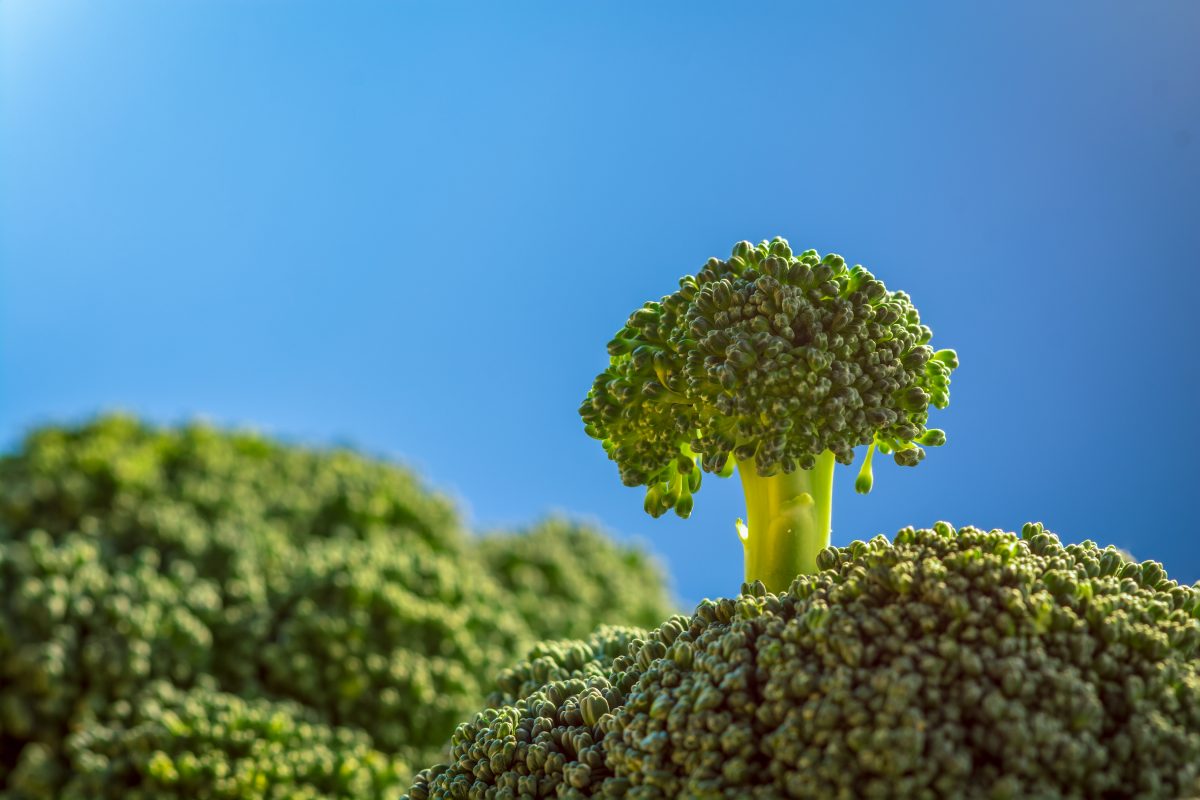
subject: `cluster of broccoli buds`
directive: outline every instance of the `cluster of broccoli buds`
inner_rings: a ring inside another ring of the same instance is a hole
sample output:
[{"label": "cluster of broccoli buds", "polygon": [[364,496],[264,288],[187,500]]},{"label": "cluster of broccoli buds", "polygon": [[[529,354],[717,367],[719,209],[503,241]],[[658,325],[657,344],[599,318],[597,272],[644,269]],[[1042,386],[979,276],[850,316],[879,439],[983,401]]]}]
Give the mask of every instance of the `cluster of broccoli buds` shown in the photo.
[{"label": "cluster of broccoli buds", "polygon": [[[345,728],[395,763],[427,763],[437,757],[455,724],[483,702],[498,671],[539,638],[580,635],[604,621],[650,625],[673,610],[658,566],[637,548],[617,545],[589,527],[554,519],[517,533],[469,537],[449,502],[426,489],[405,469],[350,453],[286,446],[253,434],[227,433],[201,425],[161,430],[125,417],[104,417],[79,428],[36,430],[18,451],[0,459],[0,788],[0,800],[46,800],[62,796],[66,782],[86,768],[93,784],[101,780],[99,762],[69,746],[69,735],[119,727],[109,712],[132,705],[150,715],[164,704],[138,706],[148,686],[162,680],[182,692],[204,686],[254,708],[258,700],[287,701],[327,728]],[[180,795],[226,797],[199,771]],[[227,741],[215,738],[204,745],[214,765]],[[284,748],[271,769],[289,771],[296,763]],[[275,795],[238,783],[241,800]],[[230,753],[229,764],[268,763]],[[288,797],[311,796],[283,781]]]},{"label": "cluster of broccoli buds", "polygon": [[[628,486],[647,486],[645,509],[655,517],[673,509],[681,518],[690,515],[702,470],[728,477],[738,463],[751,464],[761,477],[812,469],[824,452],[832,453],[839,463],[852,464],[855,446],[866,445],[892,455],[899,465],[912,466],[924,459],[924,447],[944,444],[945,433],[927,426],[929,407],[943,408],[949,403],[949,378],[958,361],[954,351],[930,348],[931,333],[904,292],[891,292],[862,266],[849,267],[840,256],[808,250],[795,255],[784,239],[757,244],[739,242],[727,260],[710,259],[696,275],[682,277],[679,290],[636,311],[609,344],[610,364],[596,379],[580,409],[587,434],[601,441]],[[857,487],[870,491],[869,465]]]},{"label": "cluster of broccoli buds", "polygon": [[484,710],[454,733],[450,762],[419,773],[409,800],[540,798],[868,798],[1181,797],[1200,792],[1200,589],[1176,584],[1156,562],[1133,563],[1116,550],[1089,543],[1065,546],[1038,524],[1026,525],[1020,535],[939,524],[928,530],[903,529],[890,543],[883,537],[821,552],[816,574],[801,575],[779,595],[749,584],[737,598],[703,602],[691,618],[675,618],[629,642],[629,632],[618,632],[611,644],[625,651],[614,658],[603,640],[545,648],[505,675],[506,691],[527,692],[509,705]]}]

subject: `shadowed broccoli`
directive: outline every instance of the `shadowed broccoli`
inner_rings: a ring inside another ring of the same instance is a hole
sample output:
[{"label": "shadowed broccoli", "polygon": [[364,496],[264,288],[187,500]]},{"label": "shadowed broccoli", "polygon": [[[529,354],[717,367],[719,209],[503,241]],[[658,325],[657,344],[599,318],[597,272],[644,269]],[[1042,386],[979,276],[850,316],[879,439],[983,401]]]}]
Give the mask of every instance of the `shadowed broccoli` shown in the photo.
[{"label": "shadowed broccoli", "polygon": [[1020,535],[939,524],[931,530],[903,529],[889,543],[884,537],[821,551],[816,574],[798,576],[784,593],[772,594],[758,582],[733,599],[703,602],[690,619],[677,617],[630,643],[616,659],[598,642],[553,645],[504,675],[514,703],[482,712],[455,732],[450,763],[421,772],[408,797],[426,798],[856,798],[1184,797],[1200,791],[1200,590],[1172,582],[1157,562],[1133,563],[1090,542],[1065,546],[1038,525],[1027,525]]},{"label": "shadowed broccoli", "polygon": [[929,407],[943,408],[949,404],[949,375],[958,364],[955,352],[930,348],[931,334],[904,292],[891,292],[862,266],[849,267],[841,257],[810,250],[794,255],[785,239],[759,243],[739,242],[728,260],[711,259],[696,275],[682,277],[679,290],[636,311],[609,344],[610,364],[596,379],[580,409],[588,435],[601,440],[627,486],[646,485],[645,510],[655,518],[671,510],[687,518],[704,471],[726,476],[738,471],[747,501],[747,522],[737,524],[745,548],[747,581],[762,580],[771,591],[783,591],[797,573],[813,571],[817,552],[829,544],[833,465],[853,463],[855,446],[869,447],[855,488],[866,494],[872,486],[871,460],[875,449],[891,454],[898,465],[914,466],[924,458],[924,447],[944,444],[944,431],[926,428]]}]

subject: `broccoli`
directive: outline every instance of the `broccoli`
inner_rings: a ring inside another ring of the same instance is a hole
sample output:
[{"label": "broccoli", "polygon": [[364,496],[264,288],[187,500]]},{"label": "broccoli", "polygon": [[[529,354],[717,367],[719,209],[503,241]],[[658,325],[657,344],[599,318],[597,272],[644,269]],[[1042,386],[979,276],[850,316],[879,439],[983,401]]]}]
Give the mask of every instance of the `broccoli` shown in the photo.
[{"label": "broccoli", "polygon": [[490,573],[513,595],[512,605],[537,638],[584,638],[601,622],[653,627],[675,608],[667,590],[661,567],[638,548],[618,545],[595,528],[562,518],[551,518],[516,532],[495,533],[482,537],[477,544],[479,555],[488,563]]},{"label": "broccoli", "polygon": [[[358,731],[390,759],[409,764],[436,760],[455,724],[485,701],[496,673],[537,639],[582,635],[603,621],[648,625],[672,612],[660,572],[638,549],[613,544],[588,527],[557,519],[521,532],[469,537],[453,506],[402,468],[342,450],[326,451],[281,444],[255,434],[224,432],[202,424],[160,429],[123,416],[107,416],[75,428],[41,428],[0,465],[0,800],[42,800],[61,796],[65,781],[79,769],[68,752],[69,736],[106,724],[106,710],[137,702],[153,681],[166,681],[181,692],[205,685],[248,702],[289,700],[323,725]],[[644,584],[641,592],[625,591],[627,578]]]},{"label": "broccoli", "polygon": [[510,597],[486,576],[462,570],[462,564],[414,544],[402,549],[382,541],[349,543],[322,542],[297,557],[289,594],[273,602],[272,636],[261,644],[257,662],[262,687],[271,695],[293,699],[321,713],[323,719],[369,732],[376,745],[415,763],[434,758],[454,725],[486,694],[487,680],[528,643],[531,634],[510,607]]},{"label": "broccoli", "polygon": [[871,491],[873,451],[892,454],[897,465],[914,466],[925,457],[924,447],[944,444],[944,431],[927,427],[929,407],[943,408],[949,404],[949,376],[959,363],[953,350],[934,351],[928,344],[932,335],[904,292],[890,291],[862,266],[849,267],[840,256],[808,250],[795,256],[785,239],[757,244],[738,242],[728,260],[710,259],[696,275],[682,277],[679,290],[634,312],[609,344],[610,366],[598,376],[579,410],[588,434],[601,441],[627,486],[646,486],[645,510],[655,518],[673,509],[681,518],[690,515],[703,470],[725,477],[737,470],[746,496],[747,520],[737,525],[745,550],[746,581],[762,580],[770,591],[784,591],[796,574],[814,571],[816,555],[830,542],[833,463],[852,464],[856,445],[869,447],[855,487],[862,493]]},{"label": "broccoli", "polygon": [[745,586],[738,598],[702,602],[691,619],[675,618],[631,642],[617,658],[596,642],[553,646],[504,674],[513,703],[485,710],[456,730],[449,762],[420,772],[409,800],[436,798],[871,798],[1180,797],[1200,792],[1200,589],[1178,585],[1156,562],[1134,563],[1091,542],[1066,546],[1039,525],[1027,524],[1020,535],[939,524],[928,530],[903,529],[890,542],[884,537],[821,551],[815,574],[799,575],[784,593],[769,593],[761,582]]},{"label": "broccoli", "polygon": [[365,800],[384,800],[400,797],[407,769],[403,764],[374,748],[370,737],[352,728],[331,728],[302,706],[258,698],[249,700],[201,686],[185,692],[166,682],[155,682],[132,702],[117,703],[103,722],[71,735],[66,746],[73,774],[59,796],[63,800],[163,800],[201,797],[234,800],[252,797]]},{"label": "broccoli", "polygon": [[46,532],[34,531],[22,541],[0,543],[0,785],[30,786],[32,779],[17,780],[7,773],[41,776],[39,785],[52,786],[66,774],[58,757],[67,731],[96,720],[111,704],[131,696],[149,681],[165,678],[186,686],[213,668],[214,656],[211,623],[221,604],[215,585],[198,578],[186,564],[163,570],[153,550],[105,562],[95,541],[75,533],[56,544]]}]

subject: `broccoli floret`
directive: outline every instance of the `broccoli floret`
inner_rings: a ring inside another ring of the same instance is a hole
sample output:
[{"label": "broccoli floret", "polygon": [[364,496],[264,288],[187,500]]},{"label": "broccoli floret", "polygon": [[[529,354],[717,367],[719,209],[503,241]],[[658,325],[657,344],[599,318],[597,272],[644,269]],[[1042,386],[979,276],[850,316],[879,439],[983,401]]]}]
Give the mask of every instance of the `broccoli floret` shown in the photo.
[{"label": "broccoli floret", "polygon": [[[798,576],[784,593],[770,593],[758,582],[737,598],[702,602],[690,620],[670,620],[604,666],[588,662],[553,680],[502,708],[486,710],[458,728],[452,740],[451,762],[420,772],[409,798],[652,798],[871,798],[1180,797],[1200,792],[1200,589],[1178,585],[1156,562],[1134,563],[1091,542],[1065,546],[1038,524],[1027,525],[1020,535],[939,524],[930,530],[903,529],[891,543],[882,537],[820,552],[816,574]],[[528,689],[535,660],[519,668],[518,690]]]},{"label": "broccoli floret", "polygon": [[580,410],[587,434],[600,440],[628,486],[646,486],[645,511],[657,517],[671,510],[687,518],[704,471],[727,476],[737,469],[747,497],[747,523],[738,527],[746,549],[746,580],[762,580],[772,591],[783,591],[797,573],[813,571],[816,554],[829,543],[833,463],[852,464],[855,446],[869,446],[856,486],[864,494],[872,488],[871,458],[875,449],[892,454],[897,464],[913,467],[925,457],[924,447],[944,444],[945,432],[927,427],[929,407],[943,408],[949,404],[949,376],[959,362],[953,350],[934,351],[928,344],[932,335],[904,292],[890,291],[862,266],[849,267],[841,257],[810,250],[794,255],[785,239],[759,243],[739,242],[728,260],[711,259],[696,275],[682,277],[679,290],[637,310],[609,344],[610,364],[596,379]]},{"label": "broccoli floret", "polygon": [[386,800],[400,796],[407,767],[373,747],[372,739],[358,730],[328,727],[307,709],[291,703],[257,699],[249,700],[203,687],[184,692],[163,681],[151,686],[134,701],[117,704],[104,722],[71,735],[67,747],[73,775],[59,796],[63,800],[168,800],[172,798],[203,798],[238,800],[263,797],[314,800]]},{"label": "broccoli floret", "polygon": [[485,535],[476,545],[489,570],[512,595],[514,607],[538,639],[587,637],[600,622],[638,626],[654,626],[676,609],[667,592],[662,568],[639,548],[617,544],[594,528],[560,518],[553,518],[515,533]]}]

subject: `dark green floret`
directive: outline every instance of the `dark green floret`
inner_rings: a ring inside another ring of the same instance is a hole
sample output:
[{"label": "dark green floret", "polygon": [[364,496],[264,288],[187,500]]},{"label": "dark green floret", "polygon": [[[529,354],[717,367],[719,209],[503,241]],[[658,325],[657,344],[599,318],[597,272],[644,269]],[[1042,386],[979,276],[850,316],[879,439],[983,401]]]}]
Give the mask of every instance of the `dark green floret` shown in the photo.
[{"label": "dark green floret", "polygon": [[954,351],[931,348],[931,334],[905,292],[890,291],[863,266],[849,266],[840,256],[808,250],[795,255],[784,239],[757,244],[739,242],[727,260],[712,259],[695,275],[682,277],[679,290],[634,312],[609,345],[610,365],[595,381],[580,409],[587,433],[600,440],[628,486],[646,486],[645,510],[655,518],[673,509],[681,518],[690,515],[703,471],[728,476],[737,468],[746,490],[748,521],[738,526],[747,550],[747,580],[761,579],[773,590],[782,590],[796,573],[812,570],[816,553],[828,544],[833,463],[852,464],[856,447],[868,446],[868,455],[855,487],[865,494],[872,486],[870,459],[876,449],[891,454],[898,465],[914,466],[925,457],[925,448],[945,443],[944,432],[927,427],[929,409],[948,406],[950,373],[959,365]]},{"label": "dark green floret", "polygon": [[781,594],[750,584],[738,598],[702,602],[691,618],[676,618],[630,643],[610,662],[605,647],[559,645],[514,668],[507,686],[514,702],[479,714],[454,733],[450,762],[421,772],[408,795],[412,800],[451,798],[869,798],[1188,797],[1200,792],[1200,588],[1177,585],[1156,562],[1137,563],[1091,542],[1065,546],[1039,525],[1027,525],[1020,535],[939,524],[930,530],[902,529],[890,543],[884,537],[821,551],[816,574],[800,576]]}]

